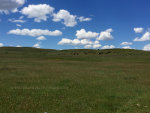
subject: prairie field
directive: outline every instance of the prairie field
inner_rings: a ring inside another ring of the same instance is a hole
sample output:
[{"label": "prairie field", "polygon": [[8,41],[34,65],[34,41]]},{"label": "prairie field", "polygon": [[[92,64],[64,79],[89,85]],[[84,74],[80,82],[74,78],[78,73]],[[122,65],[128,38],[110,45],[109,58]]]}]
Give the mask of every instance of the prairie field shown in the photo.
[{"label": "prairie field", "polygon": [[150,113],[150,52],[135,50],[116,49],[108,50],[53,50],[43,49],[2,47],[4,48],[0,48],[0,113]]}]

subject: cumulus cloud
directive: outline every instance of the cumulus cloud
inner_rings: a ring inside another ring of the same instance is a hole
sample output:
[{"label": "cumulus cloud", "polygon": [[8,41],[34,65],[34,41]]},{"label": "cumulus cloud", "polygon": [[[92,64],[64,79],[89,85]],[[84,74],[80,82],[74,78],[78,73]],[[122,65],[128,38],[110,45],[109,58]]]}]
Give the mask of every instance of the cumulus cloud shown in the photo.
[{"label": "cumulus cloud", "polygon": [[102,49],[114,49],[116,47],[113,45],[106,45],[101,48]]},{"label": "cumulus cloud", "polygon": [[132,45],[134,43],[130,42],[123,42],[119,45],[127,46],[128,45]]},{"label": "cumulus cloud", "polygon": [[19,18],[21,21],[24,17],[25,16],[20,16]]},{"label": "cumulus cloud", "polygon": [[27,0],[0,0],[0,12],[8,13],[9,11],[16,12],[17,10],[17,8],[21,7],[25,2]]},{"label": "cumulus cloud", "polygon": [[23,47],[21,45],[17,45],[16,47]]},{"label": "cumulus cloud", "polygon": [[90,45],[94,43],[90,40],[86,39],[78,40],[80,39],[73,39],[73,40],[66,38],[62,38],[62,39],[59,43],[58,41],[58,45]]},{"label": "cumulus cloud", "polygon": [[40,41],[41,40],[46,40],[46,38],[44,36],[40,36],[36,39]]},{"label": "cumulus cloud", "polygon": [[14,19],[8,19],[8,21],[15,23],[25,23],[27,21],[19,19],[18,20],[13,18]]},{"label": "cumulus cloud", "polygon": [[16,24],[17,27],[23,27],[19,24]]},{"label": "cumulus cloud", "polygon": [[111,32],[113,32],[113,31],[110,27],[110,29],[105,30],[107,31],[103,31],[99,34],[101,35],[96,39],[99,40],[112,40],[113,39],[113,35],[112,37]]},{"label": "cumulus cloud", "polygon": [[77,23],[76,19],[76,15],[71,15],[69,11],[63,9],[61,10],[57,13],[54,13],[53,16],[53,20],[54,22],[58,22],[62,21],[63,24],[68,27],[74,27]]},{"label": "cumulus cloud", "polygon": [[148,44],[144,46],[143,50],[148,51],[150,51],[150,44]]},{"label": "cumulus cloud", "polygon": [[73,26],[77,25],[77,20],[78,18],[80,22],[86,21],[90,21],[92,19],[90,18],[85,18],[84,16],[78,17],[75,15],[73,15],[68,11],[64,9],[59,10],[57,13],[54,13],[54,8],[49,5],[45,4],[39,4],[37,5],[29,5],[28,7],[24,7],[20,12],[25,15],[29,18],[34,18],[34,21],[37,22],[46,21],[49,16],[52,16],[53,18],[52,20],[55,22],[61,22],[67,27],[75,27]]},{"label": "cumulus cloud", "polygon": [[27,36],[32,36],[33,37],[46,35],[44,36],[58,36],[62,35],[62,32],[58,30],[52,31],[47,30],[35,29],[30,29],[32,30],[26,29],[21,29],[23,30],[19,29],[13,29],[15,30],[11,30],[7,33],[10,34],[20,35]]},{"label": "cumulus cloud", "polygon": [[86,45],[83,47],[87,49],[92,48],[92,45]]},{"label": "cumulus cloud", "polygon": [[47,15],[49,15],[53,13],[54,9],[54,8],[49,5],[45,4],[40,4],[38,5],[29,5],[28,7],[24,7],[21,11],[21,13],[25,15],[29,18],[34,18],[34,21],[36,22],[40,22],[43,21],[41,20],[46,21],[48,17]]},{"label": "cumulus cloud", "polygon": [[149,41],[150,39],[150,32],[146,32],[141,38],[138,38],[138,37],[133,40],[134,41]]},{"label": "cumulus cloud", "polygon": [[124,49],[133,49],[129,46],[123,46],[125,47],[121,47]]},{"label": "cumulus cloud", "polygon": [[71,39],[63,38],[62,39],[62,40],[58,42],[58,45],[71,45],[72,44],[72,40]]},{"label": "cumulus cloud", "polygon": [[135,33],[142,33],[144,29],[145,28],[134,28]]},{"label": "cumulus cloud", "polygon": [[82,39],[81,41],[81,45],[87,45],[92,44],[94,43],[90,40],[88,39]]},{"label": "cumulus cloud", "polygon": [[90,18],[85,18],[84,16],[82,16],[78,18],[80,22],[85,22],[93,20]]},{"label": "cumulus cloud", "polygon": [[75,40],[72,40],[72,44],[74,45],[78,45],[82,42],[81,41],[77,39],[73,39]]},{"label": "cumulus cloud", "polygon": [[86,39],[95,38],[100,34],[95,32],[89,31],[84,30],[86,29],[80,29],[82,30],[77,30],[76,33],[77,38],[80,39]]},{"label": "cumulus cloud", "polygon": [[95,44],[94,43],[93,48],[100,48],[101,46],[101,44]]},{"label": "cumulus cloud", "polygon": [[2,43],[0,43],[0,47],[3,47],[5,45]]},{"label": "cumulus cloud", "polygon": [[96,40],[94,43],[95,44],[99,44],[99,41]]},{"label": "cumulus cloud", "polygon": [[95,48],[93,49],[98,48],[102,47],[101,46],[101,44],[99,44],[99,41],[96,41],[92,42],[91,40],[87,39],[81,39],[83,40],[75,39],[72,40],[67,38],[62,38],[62,40],[58,42],[58,45],[71,45],[75,46],[80,45],[84,45],[84,48]]},{"label": "cumulus cloud", "polygon": [[39,42],[35,44],[32,46],[35,48],[40,48],[40,42]]},{"label": "cumulus cloud", "polygon": [[73,40],[65,38],[61,38],[63,39],[59,42],[58,41],[58,45],[77,45],[81,44],[80,40],[76,39]]}]

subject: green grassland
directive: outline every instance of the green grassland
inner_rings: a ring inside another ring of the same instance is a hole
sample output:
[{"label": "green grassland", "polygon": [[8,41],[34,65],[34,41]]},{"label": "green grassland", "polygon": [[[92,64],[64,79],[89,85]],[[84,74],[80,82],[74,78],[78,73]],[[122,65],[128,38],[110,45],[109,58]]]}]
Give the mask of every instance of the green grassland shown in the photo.
[{"label": "green grassland", "polygon": [[135,50],[123,50],[119,49],[109,50],[50,50],[43,49],[25,48],[13,48],[5,47],[0,49],[0,113],[68,113],[150,113],[150,52],[147,52]]}]

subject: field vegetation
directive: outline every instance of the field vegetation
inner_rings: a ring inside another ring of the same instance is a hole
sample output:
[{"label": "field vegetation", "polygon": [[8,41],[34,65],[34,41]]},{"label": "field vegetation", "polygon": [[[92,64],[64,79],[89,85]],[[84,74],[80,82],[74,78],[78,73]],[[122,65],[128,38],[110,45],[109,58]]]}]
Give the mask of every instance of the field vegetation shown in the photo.
[{"label": "field vegetation", "polygon": [[0,49],[0,113],[68,113],[150,113],[150,52],[135,50],[114,49],[112,50],[52,50],[29,48],[20,48],[4,47]]}]

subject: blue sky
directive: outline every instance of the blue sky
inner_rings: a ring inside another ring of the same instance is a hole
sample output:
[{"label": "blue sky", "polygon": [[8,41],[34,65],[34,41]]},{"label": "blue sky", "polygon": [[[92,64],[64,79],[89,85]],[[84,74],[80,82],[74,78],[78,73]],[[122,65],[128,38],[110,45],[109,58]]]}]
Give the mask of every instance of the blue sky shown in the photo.
[{"label": "blue sky", "polygon": [[91,49],[106,49],[117,48],[150,50],[150,31],[149,27],[150,19],[150,6],[149,8],[150,0],[87,0],[25,0],[0,0],[0,46],[34,47],[38,48],[59,49],[84,49],[82,48]]}]

